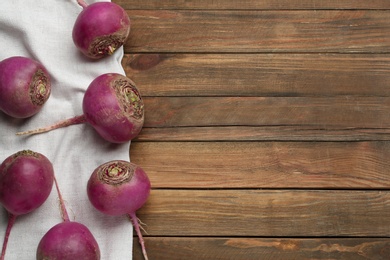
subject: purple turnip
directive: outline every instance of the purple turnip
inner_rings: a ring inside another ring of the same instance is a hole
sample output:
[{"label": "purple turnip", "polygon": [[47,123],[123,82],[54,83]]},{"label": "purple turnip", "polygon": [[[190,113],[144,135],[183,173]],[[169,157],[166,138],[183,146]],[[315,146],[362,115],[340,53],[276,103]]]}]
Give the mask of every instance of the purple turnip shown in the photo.
[{"label": "purple turnip", "polygon": [[65,260],[100,260],[100,253],[98,245],[92,234],[86,226],[80,223],[72,221],[66,221],[58,224],[51,228],[42,238],[39,243],[36,256],[36,260],[54,260],[58,259]]},{"label": "purple turnip", "polygon": [[99,76],[91,82],[85,93],[83,100],[83,115],[77,116],[60,122],[54,125],[47,127],[29,131],[17,133],[17,135],[25,135],[43,133],[54,129],[87,122],[106,140],[113,143],[123,143],[131,140],[137,136],[143,127],[144,119],[144,104],[141,96],[133,81],[123,75],[115,73],[108,73]]},{"label": "purple turnip", "polygon": [[72,35],[74,44],[86,56],[94,59],[98,59],[113,54],[115,50],[122,46],[128,37],[130,30],[130,20],[124,9],[120,6],[111,2],[98,2],[88,5],[84,0],[78,0],[79,5],[83,7],[82,11],[78,16],[74,25]]},{"label": "purple turnip", "polygon": [[43,236],[38,245],[36,256],[37,260],[92,260],[100,260],[100,250],[98,244],[90,230],[84,225],[78,222],[70,221],[56,178],[54,177],[55,184],[59,198],[62,217],[63,221],[53,227]]},{"label": "purple turnip", "polygon": [[93,206],[102,213],[115,216],[124,215],[128,215],[132,221],[140,242],[145,259],[148,259],[143,239],[138,220],[136,216],[136,211],[144,205],[149,197],[151,186],[148,176],[142,168],[133,163],[120,160],[114,160],[101,165],[94,170],[87,184],[87,191],[88,197]]},{"label": "purple turnip", "polygon": [[0,259],[4,259],[8,240],[11,230],[17,216],[29,213],[42,205],[48,197],[52,189],[54,176],[54,171],[51,162],[42,154],[28,150],[22,150],[6,158],[0,166],[0,203],[8,212],[9,218]]},{"label": "purple turnip", "polygon": [[3,60],[0,63],[0,110],[12,117],[19,118],[25,118],[30,117],[39,112],[49,97],[51,92],[51,83],[49,74],[45,67],[37,61],[26,57],[14,56]]}]

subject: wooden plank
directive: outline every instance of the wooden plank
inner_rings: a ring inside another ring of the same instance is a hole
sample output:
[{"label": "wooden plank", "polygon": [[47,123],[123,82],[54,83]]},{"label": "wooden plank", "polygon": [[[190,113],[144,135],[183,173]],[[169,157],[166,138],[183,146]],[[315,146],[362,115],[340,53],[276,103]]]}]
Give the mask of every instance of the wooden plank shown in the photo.
[{"label": "wooden plank", "polygon": [[382,54],[128,54],[124,58],[122,63],[127,75],[135,81],[143,96],[279,96],[322,96],[345,95],[378,96],[390,96],[390,56]]},{"label": "wooden plank", "polygon": [[390,127],[390,97],[359,97],[341,96],[339,97],[315,97],[311,98],[299,97],[145,97],[145,127],[171,127],[216,126],[297,126],[314,127],[318,129],[374,128],[381,129]]},{"label": "wooden plank", "polygon": [[390,176],[388,172],[390,165],[390,142],[136,142],[131,145],[130,155],[131,161],[142,166],[150,178],[154,188],[196,188],[200,189],[209,188],[343,188],[386,189],[390,188]]},{"label": "wooden plank", "polygon": [[298,1],[282,0],[264,0],[260,1],[252,0],[215,0],[211,1],[207,0],[188,0],[184,1],[168,0],[161,1],[157,0],[142,1],[136,0],[113,0],[126,9],[167,9],[171,10],[184,9],[213,9],[224,10],[229,9],[242,10],[249,9],[247,10],[263,9],[267,10],[282,9],[317,9],[315,10],[324,9],[390,9],[390,3],[386,0],[329,0],[325,1],[321,0],[302,0]]},{"label": "wooden plank", "polygon": [[150,236],[195,236],[284,237],[320,237],[324,236],[367,237],[390,237],[390,191],[369,191],[307,190],[177,190],[152,190],[148,202],[138,212],[138,217],[147,225],[146,230]]},{"label": "wooden plank", "polygon": [[[311,259],[368,260],[366,259],[387,260],[390,253],[390,239],[386,238],[358,238],[344,239],[334,238],[312,239],[296,239],[284,238],[280,239],[266,238],[221,238],[161,237],[147,237],[145,239],[148,255],[151,259],[168,260],[178,260],[187,259],[189,255],[194,259],[211,260],[220,259],[229,260],[247,260],[270,259],[274,260],[297,259],[306,260]],[[136,238],[133,243],[135,260],[143,260],[141,250]]]},{"label": "wooden plank", "polygon": [[334,130],[330,129],[318,129],[314,127],[296,126],[232,126],[224,127],[172,127],[156,128],[144,127],[138,137],[133,142],[146,141],[234,141],[381,141],[390,141],[390,128],[385,128],[378,129],[358,128],[338,129]]},{"label": "wooden plank", "polygon": [[364,10],[356,11],[349,10],[337,11],[332,10],[290,11],[194,11],[180,10],[176,11],[156,10],[129,10],[128,14],[132,21],[132,29],[128,40],[125,46],[125,52],[129,53],[140,52],[189,52],[193,53],[206,52],[232,53],[274,52],[360,52],[379,53],[388,52],[390,45],[390,13],[376,10],[368,11]]}]

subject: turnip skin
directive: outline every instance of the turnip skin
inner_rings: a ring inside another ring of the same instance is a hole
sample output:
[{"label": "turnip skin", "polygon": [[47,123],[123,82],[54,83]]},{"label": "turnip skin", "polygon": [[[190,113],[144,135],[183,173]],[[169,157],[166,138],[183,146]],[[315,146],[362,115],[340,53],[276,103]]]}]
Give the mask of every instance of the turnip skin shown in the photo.
[{"label": "turnip skin", "polygon": [[41,154],[30,150],[23,150],[12,155],[6,158],[0,166],[0,202],[6,209],[10,213],[14,215],[20,215],[29,213],[43,204],[49,196],[52,189],[54,172],[52,165],[48,158]]},{"label": "turnip skin", "polygon": [[38,246],[36,257],[37,260],[100,260],[100,251],[97,243],[92,234],[86,226],[77,222],[67,221],[58,224],[51,228],[42,238]]},{"label": "turnip skin", "polygon": [[144,105],[143,100],[134,82],[125,76],[117,73],[107,73],[99,76],[92,81],[85,92],[82,105],[83,109],[83,114],[56,123],[56,124],[41,128],[16,133],[16,135],[30,135],[42,133],[76,124],[88,123],[107,141],[114,143],[125,143],[135,138],[141,132],[144,122]]},{"label": "turnip skin", "polygon": [[51,94],[51,81],[49,73],[43,65],[37,61],[26,57],[18,56],[14,56],[3,60],[0,63],[0,110],[12,117],[19,118],[27,118],[32,116],[39,112]]},{"label": "turnip skin", "polygon": [[144,104],[141,96],[133,81],[122,75],[115,73],[108,73],[99,76],[91,82],[85,93],[83,100],[83,113],[87,122],[106,140],[113,143],[123,143],[133,139],[139,134],[142,129],[144,122]]},{"label": "turnip skin", "polygon": [[50,194],[53,185],[54,177],[54,171],[51,163],[48,158],[41,154],[30,150],[22,150],[6,158],[0,165],[0,203],[5,207],[8,212],[8,222],[4,238],[0,260],[4,260],[9,237],[17,216],[31,212],[42,205],[46,200]]},{"label": "turnip skin", "polygon": [[38,245],[36,256],[36,260],[71,260],[75,259],[86,260],[100,260],[100,249],[97,242],[92,234],[86,226],[77,222],[70,221],[60,189],[57,180],[54,175],[54,181],[60,204],[60,210],[63,222],[52,227],[41,239]]},{"label": "turnip skin", "polygon": [[124,9],[120,6],[111,2],[98,2],[88,5],[84,3],[82,4],[78,3],[84,8],[78,16],[74,25],[72,35],[73,41],[77,48],[86,56],[93,59],[99,59],[112,54],[117,49],[123,45],[129,35],[130,29],[130,20]]},{"label": "turnip skin", "polygon": [[149,196],[151,186],[150,181],[144,170],[136,164],[120,160],[114,160],[101,165],[95,169],[90,178],[87,185],[87,189],[88,197],[94,207],[105,214],[116,216],[123,215],[135,212],[145,204]]},{"label": "turnip skin", "polygon": [[91,175],[87,185],[87,191],[88,197],[91,203],[96,209],[105,214],[116,216],[121,215],[129,215],[139,239],[145,260],[148,260],[148,258],[145,245],[136,213],[137,210],[145,204],[150,194],[151,185],[148,176],[142,168],[133,163],[121,160],[115,160],[103,164],[96,168]]}]

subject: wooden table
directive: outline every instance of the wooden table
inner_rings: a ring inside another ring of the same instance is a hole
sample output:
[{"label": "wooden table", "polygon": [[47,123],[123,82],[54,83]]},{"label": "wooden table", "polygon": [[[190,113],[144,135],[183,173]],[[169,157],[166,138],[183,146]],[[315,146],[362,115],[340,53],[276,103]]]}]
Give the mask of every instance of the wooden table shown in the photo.
[{"label": "wooden table", "polygon": [[[289,0],[163,0],[114,0],[127,10],[132,22],[130,37],[125,46],[123,65],[127,75],[136,82],[144,98],[146,111],[144,128],[138,139],[131,144],[130,159],[145,169],[150,177],[153,188],[148,202],[137,214],[146,225],[146,246],[151,260],[214,259],[248,260],[257,259],[390,259],[390,1],[386,0]],[[134,242],[134,259],[142,259],[136,236]]]}]

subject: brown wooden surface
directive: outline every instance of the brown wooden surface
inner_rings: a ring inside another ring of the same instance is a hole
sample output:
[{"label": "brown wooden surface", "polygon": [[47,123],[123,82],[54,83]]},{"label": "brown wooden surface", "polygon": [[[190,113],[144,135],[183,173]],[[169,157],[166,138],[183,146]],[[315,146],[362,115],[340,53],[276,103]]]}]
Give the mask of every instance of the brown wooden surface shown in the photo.
[{"label": "brown wooden surface", "polygon": [[[316,259],[339,259],[348,260],[387,259],[390,252],[390,245],[388,239],[376,239],[366,238],[362,239],[358,238],[354,239],[293,239],[285,238],[281,239],[257,238],[191,238],[165,237],[161,238],[149,237],[145,240],[149,247],[149,255],[151,259],[171,260],[172,259],[188,259],[188,255],[195,259],[212,260],[219,259],[242,260],[274,260],[297,259],[301,260]],[[134,258],[141,259],[141,254],[138,249]]]},{"label": "brown wooden surface", "polygon": [[273,11],[206,10],[132,10],[127,13],[134,21],[130,37],[125,46],[125,52],[158,52],[223,53],[228,52],[243,53],[308,52],[377,52],[381,53],[388,52],[390,45],[390,12],[382,10],[309,10],[294,11],[288,10]]},{"label": "brown wooden surface", "polygon": [[299,190],[231,190],[227,189],[219,190],[154,190],[144,209],[139,212],[138,216],[147,226],[148,234],[152,236],[212,236],[286,237],[349,236],[385,237],[390,233],[390,193],[381,191]]},{"label": "brown wooden surface", "polygon": [[[204,259],[390,259],[390,2],[386,0],[360,1],[345,0],[267,1],[242,0],[156,1],[114,0],[126,9],[132,21],[130,37],[125,45],[125,55],[122,63],[127,75],[136,82],[145,101],[145,126],[138,138],[131,143],[130,158],[146,170],[152,182],[152,192],[147,204],[137,212],[144,224],[146,245],[151,260]],[[135,236],[134,243],[134,259],[143,259]]]},{"label": "brown wooden surface", "polygon": [[127,74],[135,81],[142,84],[143,96],[285,96],[306,96],[335,96],[339,95],[354,96],[390,96],[390,88],[384,87],[390,79],[390,69],[388,65],[390,58],[390,54],[307,54],[295,53],[245,54],[147,54],[128,54],[124,57],[123,64]]},{"label": "brown wooden surface", "polygon": [[142,165],[156,188],[189,188],[193,189],[226,188],[304,188],[382,189],[390,188],[390,175],[388,170],[390,166],[390,142],[235,142],[136,142],[132,144],[131,159]]},{"label": "brown wooden surface", "polygon": [[229,9],[244,10],[246,9],[251,10],[255,9],[274,10],[272,9],[281,10],[297,10],[308,9],[312,10],[331,9],[390,9],[390,3],[386,0],[373,0],[369,1],[365,0],[304,0],[297,1],[285,0],[263,0],[259,1],[253,0],[211,0],[166,0],[162,1],[158,0],[141,1],[137,0],[116,0],[114,1],[127,9],[169,9],[173,10],[178,9],[215,9],[220,10]]}]

